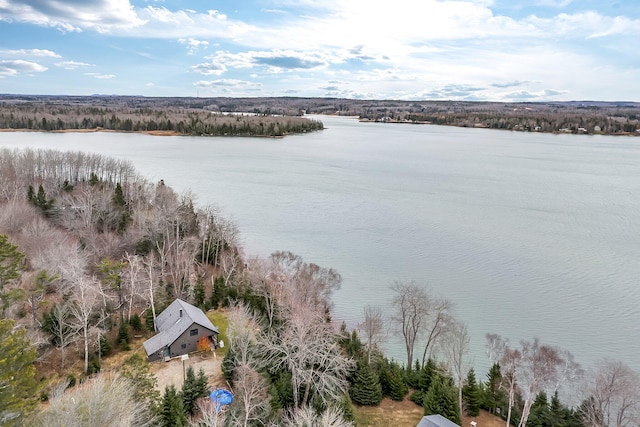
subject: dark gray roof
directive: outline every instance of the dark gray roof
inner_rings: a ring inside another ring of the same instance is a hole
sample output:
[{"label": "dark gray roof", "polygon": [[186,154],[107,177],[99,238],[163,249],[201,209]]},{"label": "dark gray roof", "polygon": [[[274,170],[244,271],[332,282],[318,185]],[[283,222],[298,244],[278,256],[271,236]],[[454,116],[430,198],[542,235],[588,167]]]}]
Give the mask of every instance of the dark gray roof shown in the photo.
[{"label": "dark gray roof", "polygon": [[460,427],[459,425],[449,420],[441,415],[437,414],[438,415],[432,415],[424,416],[421,420],[417,427]]},{"label": "dark gray roof", "polygon": [[155,336],[144,342],[145,352],[149,355],[171,344],[186,330],[194,323],[211,330],[216,333],[219,333],[218,329],[214,326],[202,311],[198,308],[179,299],[175,299],[156,319],[156,325],[158,332]]}]

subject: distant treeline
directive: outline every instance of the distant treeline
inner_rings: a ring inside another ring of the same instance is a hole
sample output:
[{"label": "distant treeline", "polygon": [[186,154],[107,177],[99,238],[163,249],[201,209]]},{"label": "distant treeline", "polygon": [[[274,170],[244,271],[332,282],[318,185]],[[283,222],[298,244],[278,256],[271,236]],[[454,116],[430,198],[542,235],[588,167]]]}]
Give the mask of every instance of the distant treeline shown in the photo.
[{"label": "distant treeline", "polygon": [[190,109],[164,108],[144,108],[59,105],[47,103],[29,103],[12,104],[0,102],[0,129],[22,129],[46,131],[85,130],[103,129],[116,131],[147,132],[163,131],[186,135],[211,136],[260,136],[277,137],[292,134],[309,132],[323,129],[322,122],[301,117],[289,116],[277,116],[266,114],[230,114]]},{"label": "distant treeline", "polygon": [[[125,131],[169,131],[191,135],[243,135],[276,136],[322,129],[322,123],[307,120],[299,116],[306,114],[324,114],[357,116],[362,120],[398,123],[416,123],[526,131],[640,136],[640,102],[601,102],[593,101],[504,103],[498,102],[434,101],[359,100],[352,99],[278,97],[260,98],[199,98],[177,97],[157,98],[133,96],[83,96],[0,95],[0,128],[52,130],[101,128]],[[224,115],[231,112],[252,114],[243,116]]]},{"label": "distant treeline", "polygon": [[369,110],[360,115],[360,119],[385,122],[414,123],[424,123],[465,127],[472,127],[524,131],[583,134],[629,135],[640,136],[640,108],[621,108],[583,107],[540,105],[526,105],[467,104],[462,106],[454,105],[424,105],[417,111],[401,111],[391,109]]}]

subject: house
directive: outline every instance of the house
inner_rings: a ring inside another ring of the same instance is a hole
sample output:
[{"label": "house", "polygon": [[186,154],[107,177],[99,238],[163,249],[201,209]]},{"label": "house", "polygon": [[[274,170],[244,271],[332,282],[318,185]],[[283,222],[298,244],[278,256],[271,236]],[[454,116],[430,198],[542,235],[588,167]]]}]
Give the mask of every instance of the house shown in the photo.
[{"label": "house", "polygon": [[175,299],[156,319],[157,334],[143,343],[149,361],[172,358],[193,352],[197,350],[197,342],[204,336],[212,345],[217,346],[218,330],[200,309],[179,299]]},{"label": "house", "polygon": [[417,427],[460,427],[459,425],[438,414],[439,415],[432,415],[424,416],[421,420]]}]

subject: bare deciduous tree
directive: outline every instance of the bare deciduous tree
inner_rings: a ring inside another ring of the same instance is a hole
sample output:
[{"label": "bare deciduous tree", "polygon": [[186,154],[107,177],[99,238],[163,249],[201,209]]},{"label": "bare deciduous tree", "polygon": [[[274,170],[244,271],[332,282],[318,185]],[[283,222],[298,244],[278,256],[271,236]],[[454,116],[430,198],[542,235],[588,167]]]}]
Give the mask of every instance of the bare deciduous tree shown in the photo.
[{"label": "bare deciduous tree", "polygon": [[515,397],[517,389],[517,383],[516,374],[521,362],[522,355],[518,349],[511,349],[506,341],[496,334],[487,334],[488,348],[488,352],[490,360],[499,363],[501,373],[503,381],[501,387],[507,391],[508,401],[508,411],[506,421],[506,427],[510,427],[511,414],[515,401]]},{"label": "bare deciduous tree", "polygon": [[316,410],[307,406],[302,408],[298,408],[289,413],[283,421],[283,425],[286,427],[352,427],[353,423],[345,420],[342,415],[339,409],[333,406],[329,407],[319,415],[316,412]]},{"label": "bare deciduous tree", "polygon": [[455,319],[453,319],[450,312],[453,304],[448,300],[444,298],[433,297],[427,294],[427,313],[425,323],[426,336],[422,358],[422,366],[424,366],[433,348],[437,343],[443,333],[446,333],[450,322],[455,323]]},{"label": "bare deciduous tree", "polygon": [[140,256],[128,253],[124,254],[125,266],[123,272],[123,287],[127,294],[128,314],[127,318],[130,322],[131,319],[133,307],[139,305],[141,302],[146,301],[146,274],[144,261]]},{"label": "bare deciduous tree", "polygon": [[[488,343],[490,356],[494,362],[498,362],[505,382],[509,398],[509,410],[507,419],[509,423],[516,387],[520,390],[524,403],[519,427],[525,427],[533,404],[537,396],[540,392],[558,388],[562,381],[562,377],[569,380],[568,369],[580,370],[569,352],[562,353],[556,348],[540,343],[536,337],[533,342],[521,341],[521,349],[511,349],[507,341],[494,334],[487,334]],[[569,360],[565,361],[561,355],[566,354]]]},{"label": "bare deciduous tree", "polygon": [[189,421],[189,427],[221,427],[226,425],[227,412],[223,411],[218,412],[215,404],[209,399],[202,399],[197,402],[198,413],[201,414],[197,417],[192,417]]},{"label": "bare deciduous tree", "polygon": [[303,306],[326,315],[331,306],[331,296],[334,291],[340,289],[342,279],[339,273],[333,269],[321,267],[313,263],[307,263],[299,256],[287,251],[280,251],[272,254],[270,258],[271,263],[269,276],[275,278],[286,291],[281,293],[282,297],[287,299],[278,302],[288,306]]},{"label": "bare deciduous tree", "polygon": [[150,413],[144,402],[134,401],[134,386],[127,380],[118,376],[107,378],[106,375],[100,374],[71,390],[52,397],[47,406],[33,421],[36,426],[50,427],[77,426],[113,426],[149,427],[157,425],[157,421]]},{"label": "bare deciduous tree", "polygon": [[364,335],[367,348],[367,363],[371,364],[371,355],[373,348],[380,344],[380,342],[384,339],[385,333],[384,316],[380,307],[368,305],[363,308],[363,314],[364,318],[363,322],[358,325],[358,329],[362,331]]},{"label": "bare deciduous tree", "polygon": [[583,423],[588,427],[626,427],[637,426],[640,422],[640,375],[622,362],[605,359],[598,362],[592,372],[586,377],[587,381],[583,388],[584,403],[580,408],[580,413]]},{"label": "bare deciduous tree", "polygon": [[69,304],[63,302],[63,303],[55,305],[50,312],[51,319],[49,332],[54,339],[54,344],[61,354],[61,369],[64,369],[66,358],[66,348],[78,339],[78,332],[79,330],[71,318],[72,316]]},{"label": "bare deciduous tree", "polygon": [[82,336],[84,347],[84,371],[86,374],[88,370],[89,348],[89,344],[91,340],[90,332],[92,327],[98,327],[106,318],[104,311],[100,312],[98,308],[104,296],[100,290],[100,284],[94,278],[81,277],[76,283],[74,289],[73,301],[70,307],[71,313],[75,319],[75,324]]},{"label": "bare deciduous tree", "polygon": [[234,385],[233,389],[234,395],[234,401],[229,408],[229,416],[233,425],[247,427],[266,418],[269,410],[269,399],[268,386],[264,378],[253,368],[247,364],[241,364],[234,369]]},{"label": "bare deciduous tree", "polygon": [[[348,387],[347,375],[353,370],[354,361],[344,356],[337,342],[336,332],[324,320],[323,316],[317,314],[313,317],[313,312],[303,306],[298,311],[288,313],[283,316],[284,324],[279,330],[263,335],[258,347],[267,365],[273,370],[285,369],[293,374],[291,379],[294,398],[294,407],[299,408],[306,406],[312,397],[316,396],[326,403],[339,399],[346,391]],[[303,390],[302,396],[299,396],[298,390]]]},{"label": "bare deciduous tree", "polygon": [[451,373],[458,391],[458,403],[460,416],[463,415],[462,390],[467,374],[469,362],[466,358],[469,348],[469,336],[466,324],[450,319],[451,324],[448,327],[448,333],[442,345],[443,351],[448,362]]},{"label": "bare deciduous tree", "polygon": [[396,282],[391,287],[392,292],[395,294],[392,301],[392,305],[395,311],[392,319],[399,327],[405,342],[405,346],[407,357],[407,368],[410,370],[414,359],[413,355],[416,340],[423,330],[428,312],[428,305],[429,299],[426,291],[424,287],[418,285],[414,282]]},{"label": "bare deciduous tree", "polygon": [[522,357],[520,367],[517,371],[517,376],[520,389],[524,400],[524,404],[519,427],[526,426],[532,404],[539,393],[554,385],[558,375],[558,368],[562,366],[563,362],[559,352],[556,348],[544,344],[540,344],[537,338],[532,342],[522,341]]}]

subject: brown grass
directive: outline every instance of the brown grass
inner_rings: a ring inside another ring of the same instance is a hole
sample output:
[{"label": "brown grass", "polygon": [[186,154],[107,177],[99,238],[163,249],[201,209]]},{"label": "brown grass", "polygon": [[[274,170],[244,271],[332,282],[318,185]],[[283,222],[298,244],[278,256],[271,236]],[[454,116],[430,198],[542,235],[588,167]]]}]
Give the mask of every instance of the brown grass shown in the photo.
[{"label": "brown grass", "polygon": [[385,427],[389,426],[400,427],[415,427],[420,421],[423,415],[423,408],[416,404],[406,398],[400,402],[386,398],[376,407],[359,406],[354,404],[355,426],[372,427]]},{"label": "brown grass", "polygon": [[[386,427],[390,426],[399,427],[415,427],[424,415],[424,411],[422,407],[414,403],[407,398],[401,402],[394,401],[385,397],[379,406],[373,407],[354,405],[354,409],[355,425],[359,427]],[[469,427],[471,421],[475,421],[478,427],[504,427],[505,423],[502,419],[487,412],[481,410],[479,416],[475,417],[462,417],[462,427]]]}]

